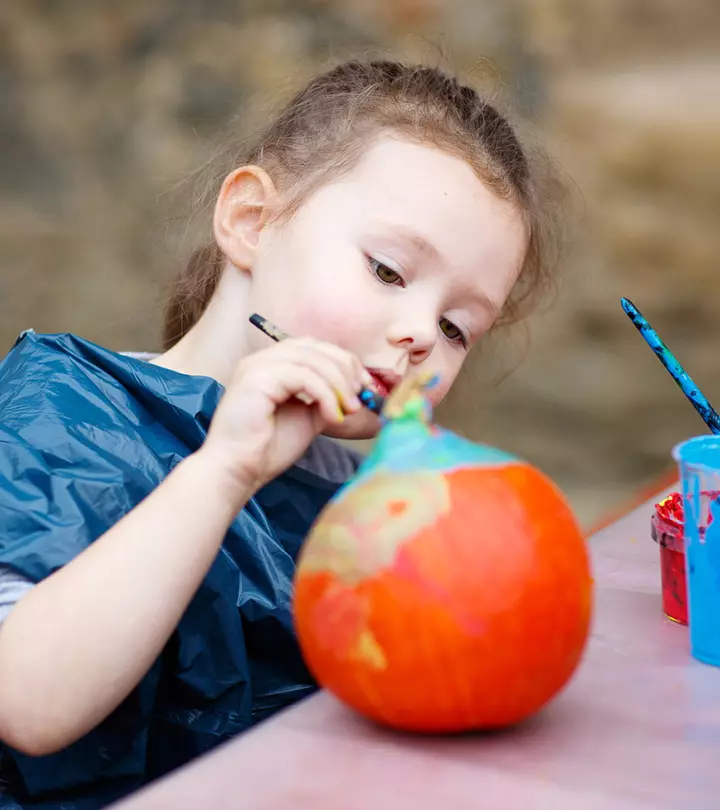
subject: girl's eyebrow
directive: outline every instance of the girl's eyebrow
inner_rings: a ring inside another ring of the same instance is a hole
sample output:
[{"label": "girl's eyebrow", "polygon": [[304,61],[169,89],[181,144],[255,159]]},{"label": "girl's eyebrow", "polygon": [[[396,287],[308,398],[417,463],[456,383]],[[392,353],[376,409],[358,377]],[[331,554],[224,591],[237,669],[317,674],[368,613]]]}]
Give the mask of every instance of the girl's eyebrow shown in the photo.
[{"label": "girl's eyebrow", "polygon": [[401,239],[411,244],[416,251],[429,259],[436,260],[440,259],[440,252],[432,243],[412,229],[402,225],[396,225],[391,227],[391,233]]},{"label": "girl's eyebrow", "polygon": [[476,294],[479,299],[481,304],[490,314],[493,319],[493,321],[499,317],[500,313],[500,309],[488,296],[481,292]]},{"label": "girl's eyebrow", "polygon": [[[391,233],[395,236],[408,242],[421,254],[427,258],[433,260],[438,260],[441,258],[439,250],[430,242],[425,238],[409,227],[402,225],[396,225],[392,227]],[[491,316],[494,320],[500,315],[500,309],[485,293],[480,290],[472,290],[470,293]]]}]

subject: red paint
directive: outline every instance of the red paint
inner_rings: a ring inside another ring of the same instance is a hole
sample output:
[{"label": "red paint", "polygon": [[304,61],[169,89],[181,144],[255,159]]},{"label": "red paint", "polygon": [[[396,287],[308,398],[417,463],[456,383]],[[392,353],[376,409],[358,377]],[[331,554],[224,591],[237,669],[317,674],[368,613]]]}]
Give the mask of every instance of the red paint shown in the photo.
[{"label": "red paint", "polygon": [[678,492],[674,492],[655,506],[657,507],[652,519],[651,530],[652,538],[660,545],[662,604],[664,614],[670,619],[684,625],[688,624],[687,597],[684,540],[684,513],[682,495]]},{"label": "red paint", "polygon": [[661,502],[656,505],[656,512],[663,520],[673,522],[681,529],[684,521],[684,512],[682,495],[678,492],[673,492]]},{"label": "red paint", "polygon": [[660,545],[662,604],[663,612],[670,619],[684,625],[688,624],[686,575],[685,564],[684,539],[682,520],[682,500],[679,505],[680,522],[675,518],[678,514],[678,502],[666,501],[656,506],[656,511],[652,518],[651,531],[653,539]]},{"label": "red paint", "polygon": [[405,501],[391,501],[388,505],[388,513],[393,516],[401,514],[408,509],[408,503]]},{"label": "red paint", "polygon": [[[685,559],[684,520],[684,507],[682,493],[675,491],[662,501],[656,504],[651,523],[651,536],[660,546],[662,602],[663,611],[668,618],[684,625],[688,625],[687,589]],[[704,492],[701,494],[715,497],[717,493]]]}]

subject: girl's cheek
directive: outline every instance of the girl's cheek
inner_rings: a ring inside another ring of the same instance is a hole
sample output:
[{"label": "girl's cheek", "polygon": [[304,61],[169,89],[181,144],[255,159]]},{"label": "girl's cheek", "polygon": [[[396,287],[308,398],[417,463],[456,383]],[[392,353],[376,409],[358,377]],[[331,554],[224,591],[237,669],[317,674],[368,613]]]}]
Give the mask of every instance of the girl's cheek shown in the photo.
[{"label": "girl's cheek", "polygon": [[426,393],[433,407],[437,407],[444,399],[454,384],[460,371],[461,365],[453,364],[443,368],[437,368],[433,369],[440,378],[436,386]]},{"label": "girl's cheek", "polygon": [[444,379],[442,374],[438,372],[440,375],[440,382],[433,388],[426,392],[426,396],[433,408],[438,406],[446,396],[450,386],[448,384]]},{"label": "girl's cheek", "polygon": [[359,306],[353,306],[343,307],[338,304],[331,306],[325,306],[319,302],[314,302],[309,304],[303,313],[305,331],[314,335],[319,339],[327,341],[351,351],[357,351],[363,348],[367,342],[367,334],[369,330],[372,334],[372,324]]},{"label": "girl's cheek", "polygon": [[372,335],[383,328],[378,322],[381,318],[381,313],[372,300],[362,294],[362,289],[356,289],[349,286],[335,290],[331,296],[319,298],[312,302],[308,301],[308,316],[321,326],[325,333],[341,345],[354,343],[359,339],[364,342],[369,331]]}]

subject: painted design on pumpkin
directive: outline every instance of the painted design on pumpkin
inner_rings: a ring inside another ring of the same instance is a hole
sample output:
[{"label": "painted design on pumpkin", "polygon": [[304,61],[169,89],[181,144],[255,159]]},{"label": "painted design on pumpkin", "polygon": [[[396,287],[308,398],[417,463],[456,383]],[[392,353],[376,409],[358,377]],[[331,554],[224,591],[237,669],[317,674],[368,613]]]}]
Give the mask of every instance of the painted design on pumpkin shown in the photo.
[{"label": "painted design on pumpkin", "polygon": [[423,471],[409,474],[395,474],[378,473],[361,487],[348,489],[342,496],[328,505],[311,533],[311,541],[305,544],[298,565],[298,573],[325,571],[333,573],[344,583],[352,585],[392,565],[399,547],[424,528],[431,525],[450,509],[450,490],[442,474]]},{"label": "painted design on pumpkin", "polygon": [[410,384],[394,392],[384,410],[385,423],[366,461],[320,515],[302,550],[296,576],[293,608],[301,650],[318,683],[360,713],[391,726],[419,732],[445,732],[512,725],[539,710],[563,688],[578,665],[589,634],[592,588],[586,544],[560,490],[538,470],[497,448],[476,444],[434,425],[418,388]]},{"label": "painted design on pumpkin", "polygon": [[369,607],[366,599],[354,589],[335,581],[326,587],[313,612],[313,628],[318,642],[324,649],[334,652],[339,659],[351,660],[365,664],[375,670],[387,669],[388,663],[385,652],[368,626]]},{"label": "painted design on pumpkin", "polygon": [[367,665],[376,670],[383,670],[387,668],[388,662],[384,651],[373,634],[368,628],[364,628],[358,636],[356,645],[352,652],[352,658]]},{"label": "painted design on pumpkin", "polygon": [[429,424],[432,418],[432,408],[427,398],[423,395],[423,391],[428,390],[435,386],[438,381],[438,377],[426,371],[420,373],[413,377],[408,377],[397,386],[387,400],[382,413],[383,417],[389,420],[407,419],[419,421]]}]

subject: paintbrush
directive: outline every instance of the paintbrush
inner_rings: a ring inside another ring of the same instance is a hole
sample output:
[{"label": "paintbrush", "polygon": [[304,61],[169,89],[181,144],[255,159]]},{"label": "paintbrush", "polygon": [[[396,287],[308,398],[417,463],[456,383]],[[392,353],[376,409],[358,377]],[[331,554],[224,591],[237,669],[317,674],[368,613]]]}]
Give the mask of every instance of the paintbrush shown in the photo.
[{"label": "paintbrush", "polygon": [[[251,323],[274,341],[279,342],[288,338],[289,336],[277,327],[258,314],[256,313],[251,315],[249,319]],[[364,406],[375,413],[380,415],[385,402],[385,398],[371,389],[363,387],[357,396]]]},{"label": "paintbrush", "polygon": [[633,303],[626,298],[622,298],[621,302],[624,310],[658,358],[662,364],[672,377],[711,431],[716,434],[720,434],[720,417],[713,407],[681,365]]}]

